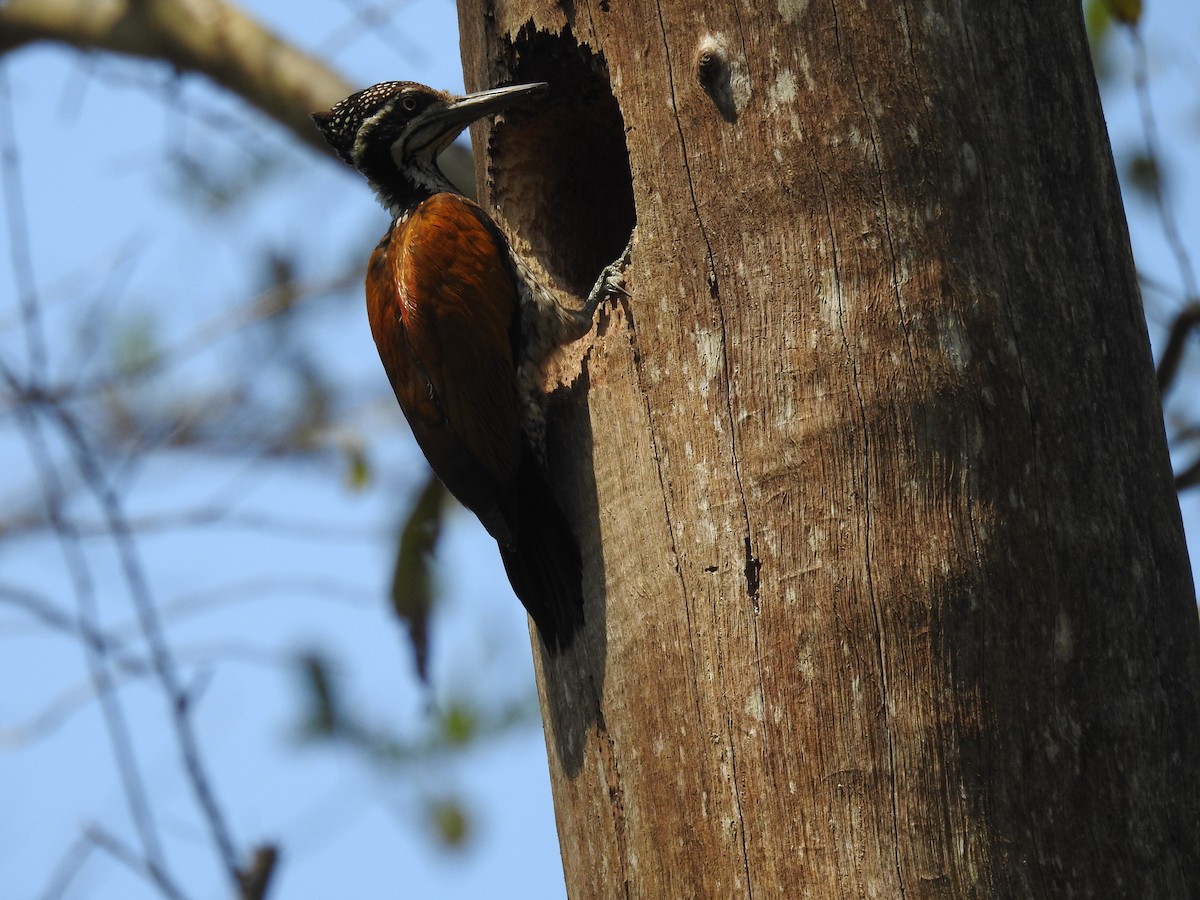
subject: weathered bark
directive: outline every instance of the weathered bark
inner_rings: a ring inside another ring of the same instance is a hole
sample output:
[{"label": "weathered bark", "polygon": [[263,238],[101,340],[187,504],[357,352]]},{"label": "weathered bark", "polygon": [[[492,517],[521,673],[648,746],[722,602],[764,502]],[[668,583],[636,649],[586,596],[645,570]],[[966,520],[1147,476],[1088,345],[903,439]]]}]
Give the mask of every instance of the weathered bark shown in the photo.
[{"label": "weathered bark", "polygon": [[730,2],[459,0],[468,87],[545,78],[556,90],[542,110],[513,115],[491,133],[489,195],[516,239],[562,288],[579,293],[637,224],[629,297],[605,318],[596,337],[564,361],[552,403],[550,463],[584,548],[589,625],[573,654],[538,666],[567,885],[573,897],[1188,897],[1200,881],[1200,721],[1197,613],[1127,234],[1077,3],[829,4],[790,0],[755,8]]}]

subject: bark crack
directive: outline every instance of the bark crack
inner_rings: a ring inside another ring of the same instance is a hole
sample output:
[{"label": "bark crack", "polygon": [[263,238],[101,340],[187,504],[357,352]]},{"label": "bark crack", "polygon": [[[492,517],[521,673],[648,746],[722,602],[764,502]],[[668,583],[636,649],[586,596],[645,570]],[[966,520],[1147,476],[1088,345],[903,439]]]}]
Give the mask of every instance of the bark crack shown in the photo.
[{"label": "bark crack", "polygon": [[[722,361],[725,379],[725,408],[730,430],[730,449],[745,526],[745,539],[747,548],[752,548],[752,537],[744,487],[737,456],[736,432],[732,409],[731,388],[728,354],[728,336],[725,319],[720,302],[718,280],[710,236],[704,222],[696,195],[686,141],[679,115],[671,52],[661,4],[655,3],[663,44],[669,91],[676,129],[679,136],[681,159],[696,220],[705,245],[710,291],[716,309],[721,332]],[[747,896],[753,898],[753,883],[746,834],[746,822],[738,780],[735,743],[732,739],[733,725],[731,713],[727,711],[727,746],[730,758],[733,794],[736,809]],[[755,639],[756,663],[761,672],[761,662],[758,656],[758,643]],[[751,631],[757,637],[756,624],[751,620]],[[687,612],[690,621],[690,608]]]},{"label": "bark crack", "polygon": [[615,742],[608,729],[601,706],[598,701],[597,706],[597,727],[600,740],[600,750],[606,772],[611,776],[608,780],[609,803],[614,819],[614,835],[621,860],[623,893],[626,898],[631,898],[631,879],[628,864],[628,843],[626,833],[627,819],[624,792],[616,751]]},{"label": "bark crack", "polygon": [[701,237],[704,242],[710,295],[716,313],[721,334],[721,353],[724,382],[725,413],[730,432],[730,453],[743,517],[746,560],[747,592],[754,604],[755,614],[759,612],[757,597],[760,562],[753,552],[753,536],[746,498],[746,492],[740,466],[736,427],[732,406],[732,379],[729,363],[727,325],[721,300],[719,281],[711,239],[696,196],[687,146],[679,116],[669,48],[659,6],[660,25],[663,31],[665,52],[667,57],[671,99],[676,128],[679,135],[682,162],[692,205]]},{"label": "bark crack", "polygon": [[[673,516],[670,507],[668,487],[663,467],[650,401],[643,370],[643,359],[638,345],[636,326],[627,299],[621,298],[621,303],[629,322],[628,332],[638,393],[643,398],[648,432],[663,506],[663,511],[671,553],[672,565],[679,582],[687,628],[688,648],[692,662],[693,671],[701,671],[698,664],[699,652],[695,644],[690,605],[687,601],[689,594],[680,562],[680,556],[676,540]],[[693,691],[693,703],[696,729],[699,734],[703,719],[699,695]],[[625,884],[629,886],[627,848],[622,845],[622,865],[625,875]]]},{"label": "bark crack", "polygon": [[[840,273],[840,259],[833,213],[823,175],[817,163],[814,150],[814,168],[826,209],[833,265],[834,292],[838,308],[844,348],[853,373],[853,382],[863,440],[863,479],[865,540],[864,563],[867,587],[876,633],[875,649],[879,670],[883,728],[887,745],[892,819],[893,858],[901,897],[906,896],[899,854],[899,820],[894,747],[889,708],[889,689],[881,617],[873,581],[871,554],[872,509],[871,484],[871,446],[865,400],[862,390],[861,373],[846,327],[844,298]],[[834,6],[835,30],[837,17],[835,1]]]},{"label": "bark crack", "polygon": [[683,576],[670,506],[667,480],[663,471],[661,453],[655,427],[649,395],[643,370],[643,359],[637,341],[636,325],[627,300],[622,298],[621,303],[629,322],[628,333],[639,395],[643,398],[648,432],[651,444],[651,449],[662,498],[664,518],[671,548],[672,566],[679,578],[682,596],[687,597],[686,582]]},{"label": "bark crack", "polygon": [[863,93],[862,82],[856,64],[852,47],[848,47],[847,60],[853,77],[859,104],[868,127],[868,133],[876,174],[876,179],[882,210],[882,218],[891,264],[892,287],[901,331],[903,335],[910,369],[915,377],[918,371],[912,350],[910,332],[905,314],[905,305],[902,297],[901,282],[891,225],[891,214],[884,182],[878,139],[874,118],[870,112]]},{"label": "bark crack", "polygon": [[[900,821],[898,791],[899,774],[895,763],[895,739],[891,722],[890,695],[885,634],[879,601],[873,582],[870,553],[872,524],[871,491],[872,458],[864,399],[862,394],[857,363],[852,359],[865,443],[865,476],[866,573],[876,634],[876,650],[879,668],[884,730],[886,739],[891,783],[890,787],[893,833],[893,856],[901,898],[907,895],[900,856]],[[857,66],[852,42],[848,42],[845,53],[864,120],[867,124],[882,212],[883,225],[891,264],[892,286],[900,328],[903,337],[910,370],[915,378],[917,374],[901,291],[897,257],[892,233],[888,200],[885,188],[875,123],[863,93],[862,82]],[[834,20],[838,17],[837,0],[832,0]]]}]

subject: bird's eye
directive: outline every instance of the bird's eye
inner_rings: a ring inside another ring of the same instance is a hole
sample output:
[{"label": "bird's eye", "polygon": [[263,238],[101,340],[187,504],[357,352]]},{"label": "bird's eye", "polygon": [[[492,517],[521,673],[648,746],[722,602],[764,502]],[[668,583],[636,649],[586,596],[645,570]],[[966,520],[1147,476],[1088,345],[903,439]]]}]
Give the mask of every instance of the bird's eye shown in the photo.
[{"label": "bird's eye", "polygon": [[420,105],[420,101],[417,95],[413,94],[405,94],[400,99],[400,107],[406,112],[411,113],[416,111]]}]

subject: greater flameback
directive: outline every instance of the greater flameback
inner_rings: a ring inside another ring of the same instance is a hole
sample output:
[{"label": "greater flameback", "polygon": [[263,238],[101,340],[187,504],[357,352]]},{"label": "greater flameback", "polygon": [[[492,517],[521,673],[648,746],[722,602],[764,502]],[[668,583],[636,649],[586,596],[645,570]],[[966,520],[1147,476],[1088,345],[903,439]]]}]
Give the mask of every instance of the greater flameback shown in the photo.
[{"label": "greater flameback", "polygon": [[540,286],[488,214],[458,192],[438,168],[437,157],[470,124],[544,92],[545,83],[510,86],[456,97],[413,82],[384,82],[354,94],[312,119],[342,160],[361,171],[393,218],[390,227],[370,257],[365,284],[371,332],[399,404],[434,472],[461,503],[475,513],[498,545],[509,580],[534,622],[548,650],[556,652],[570,645],[583,623],[581,559],[577,542],[544,477],[541,363],[556,347],[587,334],[600,301],[621,289],[621,271],[627,256],[604,272],[582,310],[567,310]]}]

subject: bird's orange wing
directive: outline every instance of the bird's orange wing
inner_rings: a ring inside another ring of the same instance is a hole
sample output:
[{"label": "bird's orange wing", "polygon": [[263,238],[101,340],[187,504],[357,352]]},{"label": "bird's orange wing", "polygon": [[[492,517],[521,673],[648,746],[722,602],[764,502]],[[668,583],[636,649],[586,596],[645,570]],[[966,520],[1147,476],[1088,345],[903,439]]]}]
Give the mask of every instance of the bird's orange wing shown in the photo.
[{"label": "bird's orange wing", "polygon": [[437,194],[420,204],[404,222],[397,223],[372,256],[367,279],[368,312],[375,341],[398,400],[434,470],[461,502],[478,514],[485,526],[503,545],[512,541],[505,519],[523,448],[512,340],[520,300],[502,239],[476,205],[454,194]]}]

